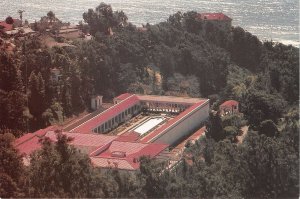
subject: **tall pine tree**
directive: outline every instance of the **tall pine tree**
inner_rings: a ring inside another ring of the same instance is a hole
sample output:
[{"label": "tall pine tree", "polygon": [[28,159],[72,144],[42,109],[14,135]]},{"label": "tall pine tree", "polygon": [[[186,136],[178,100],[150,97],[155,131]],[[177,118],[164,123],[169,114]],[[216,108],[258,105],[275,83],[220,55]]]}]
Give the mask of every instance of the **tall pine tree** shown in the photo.
[{"label": "tall pine tree", "polygon": [[0,52],[0,110],[0,114],[1,124],[0,128],[12,129],[17,130],[26,130],[26,119],[24,113],[26,109],[26,101],[24,93],[24,88],[21,76],[21,72],[19,69],[19,63],[17,58],[15,56],[14,58],[4,52]]},{"label": "tall pine tree", "polygon": [[42,115],[46,108],[45,91],[45,83],[41,73],[36,74],[33,70],[29,78],[29,94],[28,101],[30,113],[33,115],[32,127],[35,128],[39,128],[43,127]]}]

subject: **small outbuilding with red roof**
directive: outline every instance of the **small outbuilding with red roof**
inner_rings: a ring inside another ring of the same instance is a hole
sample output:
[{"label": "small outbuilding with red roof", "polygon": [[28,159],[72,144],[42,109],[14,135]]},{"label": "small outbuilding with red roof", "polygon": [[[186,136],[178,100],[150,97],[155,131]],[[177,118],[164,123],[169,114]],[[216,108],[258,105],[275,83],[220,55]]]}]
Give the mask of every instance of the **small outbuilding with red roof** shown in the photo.
[{"label": "small outbuilding with red roof", "polygon": [[230,100],[226,101],[219,106],[220,115],[223,116],[229,114],[239,113],[239,102],[238,102],[234,100]]},{"label": "small outbuilding with red roof", "polygon": [[21,24],[21,20],[17,19],[12,19],[13,23],[11,24],[9,24],[5,21],[0,21],[0,30],[3,30],[4,32],[11,31],[15,28],[13,27],[19,27]]},{"label": "small outbuilding with red roof", "polygon": [[203,21],[205,26],[209,23],[212,24],[217,27],[225,31],[229,31],[232,25],[232,19],[226,15],[222,13],[199,13],[197,18]]}]

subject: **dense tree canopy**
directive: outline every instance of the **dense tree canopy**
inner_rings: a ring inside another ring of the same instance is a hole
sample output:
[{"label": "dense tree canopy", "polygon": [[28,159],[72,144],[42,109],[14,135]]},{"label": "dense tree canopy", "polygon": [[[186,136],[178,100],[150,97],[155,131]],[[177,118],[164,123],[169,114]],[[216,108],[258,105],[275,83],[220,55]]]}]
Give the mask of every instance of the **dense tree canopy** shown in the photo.
[{"label": "dense tree canopy", "polygon": [[[12,55],[1,54],[1,64],[0,85],[3,95],[7,95],[13,90],[27,94],[28,108],[26,102],[26,96],[20,97],[19,108],[18,115],[10,115],[20,121],[16,127],[23,130],[29,120],[29,129],[36,129],[89,109],[90,97],[96,94],[102,94],[106,99],[110,99],[120,93],[125,92],[138,92],[136,93],[205,97],[218,95],[217,103],[224,99],[230,98],[238,100],[241,104],[241,110],[252,127],[258,128],[262,121],[270,119],[277,123],[284,113],[287,106],[294,104],[299,97],[298,74],[299,57],[297,48],[269,42],[262,43],[253,35],[238,27],[225,31],[217,27],[210,28],[213,24],[207,25],[196,17],[198,13],[192,12],[182,13],[178,12],[170,16],[168,20],[154,25],[146,24],[142,30],[127,22],[125,13],[113,11],[110,5],[102,3],[94,10],[90,10],[83,15],[89,30],[96,37],[89,41],[74,41],[75,48],[62,47],[45,48],[37,37],[29,37],[23,42],[17,42],[21,50]],[[61,72],[61,82],[51,82],[51,68],[59,68]],[[96,34],[104,32],[110,27],[114,30],[114,35]],[[57,108],[52,107],[61,107],[62,117],[55,116]],[[12,128],[9,122],[3,122],[3,126]],[[233,128],[227,128],[227,132],[235,132]],[[53,13],[49,12],[47,17],[53,17]],[[4,97],[1,104],[6,104]],[[38,101],[40,106],[36,107]]]},{"label": "dense tree canopy", "polygon": [[122,12],[117,11],[115,12],[113,11],[111,6],[104,3],[101,3],[95,10],[91,9],[84,13],[83,16],[84,21],[89,24],[90,28],[90,33],[95,36],[97,32],[99,33],[103,33],[107,34],[109,33],[109,29],[115,27],[127,25],[127,19],[128,19],[124,12],[120,11]]},{"label": "dense tree canopy", "polygon": [[98,192],[95,189],[92,194],[92,188],[97,189],[93,186],[94,181],[93,178],[93,169],[90,163],[89,157],[81,153],[76,149],[68,145],[70,138],[67,137],[59,132],[57,132],[57,142],[53,145],[49,139],[42,140],[42,149],[31,155],[30,168],[28,179],[28,183],[30,186],[28,196],[31,197],[93,197],[93,194]]},{"label": "dense tree canopy", "polygon": [[24,166],[22,162],[22,157],[18,152],[13,146],[14,136],[10,133],[8,131],[2,130],[0,136],[0,196],[6,198],[14,197],[18,197],[22,196],[22,192],[23,190],[21,189],[24,178],[24,174],[25,170]]},{"label": "dense tree canopy", "polygon": [[[271,42],[261,42],[255,36],[239,27],[235,27],[225,30],[195,18],[196,12],[176,13],[163,22],[154,25],[146,24],[140,29],[129,23],[124,12],[114,12],[109,4],[101,3],[95,10],[90,9],[83,14],[85,31],[93,35],[91,40],[73,40],[73,47],[45,47],[38,36],[26,36],[23,40],[15,38],[16,50],[12,53],[0,52],[0,138],[1,144],[0,197],[168,197],[181,198],[185,197],[208,198],[279,198],[299,196],[299,116],[298,112],[299,90],[299,48]],[[211,114],[207,124],[207,134],[186,150],[177,166],[169,170],[165,169],[167,163],[141,158],[141,170],[136,173],[121,172],[114,170],[103,171],[92,166],[87,156],[67,144],[69,139],[59,133],[56,144],[46,139],[42,141],[42,149],[31,155],[31,164],[24,170],[20,157],[12,145],[12,137],[4,132],[10,132],[17,136],[28,130],[34,131],[65,119],[89,109],[91,95],[100,94],[107,100],[122,92],[201,97],[214,96],[214,108],[227,99],[234,99],[240,102],[242,115],[226,116],[222,118],[217,114]],[[250,130],[243,143],[237,143],[236,137],[240,134],[241,127],[249,124]],[[55,68],[60,70],[60,79],[53,82],[51,70]],[[57,21],[53,12],[49,12],[44,20]]]}]

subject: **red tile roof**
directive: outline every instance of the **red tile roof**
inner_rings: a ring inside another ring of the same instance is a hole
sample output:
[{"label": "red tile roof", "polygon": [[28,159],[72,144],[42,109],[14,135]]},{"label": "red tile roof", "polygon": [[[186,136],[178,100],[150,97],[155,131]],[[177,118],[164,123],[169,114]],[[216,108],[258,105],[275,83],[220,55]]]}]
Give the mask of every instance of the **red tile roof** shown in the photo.
[{"label": "red tile roof", "polygon": [[19,138],[15,140],[14,145],[15,146],[17,146],[33,138],[35,135],[34,133],[28,133]]},{"label": "red tile roof", "polygon": [[127,132],[123,134],[117,137],[119,138],[116,138],[116,141],[120,141],[127,142],[137,141],[139,139],[140,135],[140,134],[133,132]]},{"label": "red tile roof", "polygon": [[[94,151],[100,147],[106,146],[107,145],[117,138],[117,136],[110,136],[99,134],[89,134],[71,133],[64,132],[62,133],[74,139],[68,144],[72,145],[77,148],[88,154]],[[55,142],[57,140],[56,137],[56,133],[53,131],[49,131],[45,136],[49,137],[51,140]]]},{"label": "red tile roof", "polygon": [[[1,25],[4,29],[4,31],[10,31],[14,29],[13,26],[13,24],[7,24],[6,21],[0,21],[0,27]],[[21,21],[18,19],[13,19],[14,23],[19,22]]]},{"label": "red tile roof", "polygon": [[206,127],[205,126],[201,128],[194,133],[186,139],[176,146],[173,150],[179,151],[178,150],[181,152],[183,151],[187,143],[187,142],[191,141],[195,141],[199,139],[201,136],[205,134]]},{"label": "red tile roof", "polygon": [[[55,142],[56,140],[56,133],[52,130],[55,127],[51,126],[47,128],[39,130],[34,133],[30,133],[26,134],[19,138],[15,140],[14,145],[21,153],[26,153],[24,154],[29,155],[34,151],[41,148],[41,146],[39,142],[38,141],[39,139],[45,136],[49,138],[53,141]],[[63,134],[67,135],[68,137],[75,138],[69,143],[72,145],[78,148],[82,148],[86,149],[88,153],[102,146],[106,145],[110,143],[118,137],[116,136],[110,136],[94,134],[88,134],[68,133],[64,132]]]},{"label": "red tile roof", "polygon": [[134,94],[126,93],[124,93],[114,98],[120,100],[124,100],[130,96]]},{"label": "red tile roof", "polygon": [[[26,135],[21,137],[22,138],[17,139],[15,143],[15,147],[19,150],[21,154],[29,155],[36,150],[40,149],[41,147],[40,143],[39,142],[40,138],[33,134],[28,135],[27,133]],[[20,140],[21,140],[25,141],[23,140],[27,139],[25,142],[20,142]],[[27,138],[31,137],[32,138],[28,139]]]},{"label": "red tile roof", "polygon": [[[99,147],[95,152],[91,153],[90,156],[92,163],[96,166],[105,168],[112,167],[116,167],[119,169],[131,170],[135,170],[139,168],[139,164],[138,159],[143,156],[148,156],[152,158],[156,156],[169,146],[165,144],[148,144],[142,143],[128,142],[112,141],[116,136],[94,135],[82,134],[64,133],[70,136],[75,138],[70,144],[80,148],[81,146],[95,149],[95,145]],[[41,148],[40,138],[34,134],[29,134],[30,136],[27,135],[22,137],[27,139],[27,141],[17,145],[16,147],[22,154],[29,155],[33,152]],[[45,136],[49,137],[51,140],[56,141],[56,136],[53,131],[49,131]],[[27,138],[32,137],[28,140]]]},{"label": "red tile roof", "polygon": [[[71,145],[78,146],[86,146],[99,147],[111,142],[117,138],[117,136],[111,136],[100,134],[88,134],[74,133],[70,133],[64,132],[62,133],[68,137],[73,138],[73,139],[70,143]],[[53,131],[48,131],[45,136],[50,138],[51,140],[55,142],[57,140],[56,137],[56,133]]]},{"label": "red tile roof", "polygon": [[186,105],[193,105],[203,99],[199,98],[183,97],[168,96],[150,95],[140,95],[136,94],[136,95],[139,99],[139,100],[147,102],[157,102],[172,103],[176,103]]},{"label": "red tile roof", "polygon": [[131,107],[139,103],[139,98],[134,95],[132,95],[119,103],[111,107],[105,111],[98,115],[94,117],[82,124],[75,128],[71,130],[71,132],[90,133],[93,129],[107,121],[113,118],[122,112]]},{"label": "red tile roof", "polygon": [[174,118],[170,120],[163,125],[162,126],[151,133],[142,138],[141,141],[146,143],[151,141],[160,135],[162,135],[165,131],[166,130],[171,127],[171,126],[179,121],[190,113],[197,108],[208,102],[208,100],[202,100],[188,108],[184,111]]},{"label": "red tile roof", "polygon": [[[110,136],[91,133],[92,130],[99,125],[113,118],[125,110],[140,102],[139,97],[133,94],[126,93],[119,96],[122,101],[98,115],[73,129],[72,132],[80,132],[78,133],[71,133],[63,132],[69,137],[73,137],[74,139],[70,144],[78,148],[82,148],[89,154],[94,165],[104,167],[117,167],[120,169],[135,170],[139,168],[139,164],[138,159],[142,156],[147,156],[154,157],[158,155],[168,147],[166,144],[148,143],[165,133],[168,129],[173,127],[178,122],[196,109],[208,103],[208,99],[200,99],[195,101],[195,103],[183,112],[160,127],[153,132],[138,141],[139,135],[135,133],[129,132],[119,136]],[[45,129],[42,129],[31,134],[27,134],[15,141],[15,146],[23,153],[28,154],[37,149],[42,148],[38,141],[41,137],[46,136],[50,138],[51,140],[56,141],[56,135],[54,131],[60,127],[51,126]],[[167,100],[172,100],[169,96]]]},{"label": "red tile roof", "polygon": [[113,141],[107,150],[99,155],[99,156],[104,157],[115,157],[111,155],[113,154],[111,153],[116,152],[122,152],[126,153],[126,156],[133,155],[131,154],[136,153],[145,147],[147,144],[142,143],[128,142]]},{"label": "red tile roof", "polygon": [[97,157],[91,157],[91,161],[93,165],[97,167],[108,168],[115,168],[127,170],[136,170],[136,166],[135,165],[131,165],[127,160],[123,159],[112,159]]},{"label": "red tile roof", "polygon": [[49,131],[54,131],[59,129],[59,127],[55,126],[50,126],[44,129],[41,129],[35,132],[34,134],[38,136],[38,137],[42,137]]},{"label": "red tile roof", "polygon": [[151,144],[147,144],[142,150],[138,151],[137,152],[132,154],[130,157],[134,158],[139,157],[137,158],[144,156],[148,156],[152,158],[156,156],[168,147],[169,145],[161,143],[149,143]]},{"label": "red tile roof", "polygon": [[4,31],[9,31],[13,30],[13,25],[12,24],[8,24],[4,21],[0,21],[0,26],[3,27]]},{"label": "red tile roof", "polygon": [[38,137],[39,138],[44,136],[47,132],[47,131],[51,130],[55,130],[59,128],[56,126],[50,126],[44,129],[41,129],[33,133],[28,133],[19,138],[15,140],[14,145],[14,146],[18,147],[17,146],[22,144],[30,140],[35,137]]},{"label": "red tile roof", "polygon": [[240,103],[234,100],[229,100],[227,101],[226,101],[219,106],[222,107],[230,107],[231,109],[232,106],[236,106]]},{"label": "red tile roof", "polygon": [[201,128],[188,138],[188,140],[198,140],[201,136],[205,134],[206,127],[205,126]]},{"label": "red tile roof", "polygon": [[216,20],[225,21],[229,21],[233,20],[231,18],[227,16],[222,13],[202,13],[197,16],[203,20]]},{"label": "red tile roof", "polygon": [[116,167],[119,169],[131,170],[135,170],[139,168],[139,164],[138,159],[143,156],[148,156],[152,158],[156,156],[163,151],[169,146],[165,144],[161,144],[151,143],[150,144],[134,142],[127,142],[113,141],[107,148],[95,156],[91,157],[92,162],[95,166],[106,167]]}]

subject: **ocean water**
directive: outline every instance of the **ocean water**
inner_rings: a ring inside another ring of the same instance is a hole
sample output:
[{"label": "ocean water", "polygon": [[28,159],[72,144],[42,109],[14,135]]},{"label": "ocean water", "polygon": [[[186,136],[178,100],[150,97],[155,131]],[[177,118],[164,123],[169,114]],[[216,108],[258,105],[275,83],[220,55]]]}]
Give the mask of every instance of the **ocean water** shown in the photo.
[{"label": "ocean water", "polygon": [[38,20],[50,10],[52,10],[60,20],[77,23],[82,19],[82,14],[90,8],[94,8],[102,2],[111,4],[114,10],[122,10],[127,14],[129,21],[138,26],[147,23],[153,24],[166,20],[169,15],[178,11],[217,12],[222,12],[233,18],[233,26],[241,26],[246,30],[256,35],[262,40],[271,40],[293,45],[299,47],[299,0],[162,0],[74,0],[0,0],[0,19],[4,19],[9,15],[14,17],[18,17],[18,10],[25,10],[22,18],[30,21]]}]

